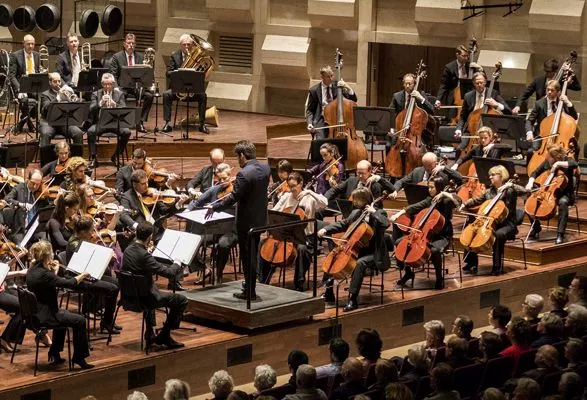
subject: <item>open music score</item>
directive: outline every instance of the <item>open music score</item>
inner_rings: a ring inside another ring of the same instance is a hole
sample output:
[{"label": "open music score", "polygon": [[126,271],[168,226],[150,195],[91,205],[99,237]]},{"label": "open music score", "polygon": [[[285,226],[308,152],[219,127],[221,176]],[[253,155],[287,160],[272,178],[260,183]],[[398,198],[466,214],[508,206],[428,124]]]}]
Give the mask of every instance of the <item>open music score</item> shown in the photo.
[{"label": "open music score", "polygon": [[73,255],[68,264],[66,269],[76,273],[89,273],[91,277],[97,280],[100,280],[114,255],[114,251],[110,248],[83,241],[79,249]]}]

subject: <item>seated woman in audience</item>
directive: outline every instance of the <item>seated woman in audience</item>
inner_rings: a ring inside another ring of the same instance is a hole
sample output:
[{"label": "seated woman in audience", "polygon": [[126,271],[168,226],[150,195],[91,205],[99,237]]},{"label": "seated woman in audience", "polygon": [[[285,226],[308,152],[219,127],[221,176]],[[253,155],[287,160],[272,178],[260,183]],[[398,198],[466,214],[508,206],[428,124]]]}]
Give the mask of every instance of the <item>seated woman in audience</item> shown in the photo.
[{"label": "seated woman in audience", "polygon": [[494,328],[493,331],[494,333],[498,334],[504,343],[504,347],[510,346],[510,342],[507,336],[507,326],[511,319],[512,315],[511,310],[507,307],[503,305],[498,305],[491,308],[488,315],[488,320],[489,324]]},{"label": "seated woman in audience", "polygon": [[[365,380],[370,379],[374,379],[374,375],[372,370],[375,366],[376,362],[380,359],[382,348],[382,341],[379,334],[375,329],[363,328],[358,334],[356,338],[356,344],[358,352],[363,358],[363,376]],[[367,386],[373,383],[375,382],[367,382]],[[370,375],[371,370],[371,377]]]},{"label": "seated woman in audience", "polygon": [[521,354],[530,349],[530,343],[532,336],[532,330],[531,326],[527,321],[520,317],[513,317],[507,328],[507,334],[508,338],[512,344],[500,353],[501,356],[509,356],[514,357],[516,365]]},{"label": "seated woman in audience", "polygon": [[566,288],[559,286],[552,288],[549,292],[549,299],[551,310],[550,312],[556,314],[562,319],[567,317],[568,313],[565,308],[569,300],[568,290]]},{"label": "seated woman in audience", "polygon": [[467,357],[468,346],[468,342],[464,339],[456,337],[452,337],[447,341],[446,352],[446,363],[455,369],[469,365],[473,364],[475,361]]},{"label": "seated woman in audience", "polygon": [[368,391],[379,390],[382,394],[387,384],[398,382],[399,378],[398,375],[398,371],[396,365],[392,361],[384,359],[379,359],[375,366],[375,374],[376,382],[368,387]]},{"label": "seated woman in audience", "polygon": [[538,316],[541,312],[544,305],[544,301],[543,297],[537,294],[528,294],[522,304],[522,317],[532,325],[537,325],[540,320]]},{"label": "seated woman in audience", "polygon": [[415,345],[408,349],[408,353],[406,361],[407,365],[402,365],[401,372],[400,381],[406,382],[418,380],[422,377],[429,375],[430,361],[428,357],[428,354],[424,345]]},{"label": "seated woman in audience", "polygon": [[190,387],[187,382],[177,379],[168,379],[165,384],[165,391],[163,397],[164,400],[188,400],[190,397]]},{"label": "seated woman in audience", "polygon": [[353,357],[349,357],[343,364],[341,371],[344,381],[338,388],[334,389],[330,395],[329,400],[346,400],[353,396],[366,392],[367,390],[363,383],[364,379],[363,372],[363,363],[357,358]]},{"label": "seated woman in audience", "polygon": [[584,364],[586,360],[585,351],[585,345],[581,339],[574,338],[570,338],[565,346],[564,351],[564,355],[568,362],[567,366],[564,371],[577,372],[579,367],[580,367]]},{"label": "seated woman in audience", "polygon": [[260,393],[266,390],[270,389],[276,385],[277,379],[276,371],[268,364],[263,364],[256,367],[255,366],[254,385],[256,392],[251,396],[256,397]]},{"label": "seated woman in audience", "polygon": [[[289,394],[285,395],[284,400],[327,400],[327,396],[321,389],[317,388],[316,376],[316,372],[313,366],[306,364],[301,364],[297,370],[296,375],[296,392],[293,394]],[[274,398],[270,396],[261,396],[259,397]]]},{"label": "seated woman in audience", "polygon": [[559,364],[559,354],[556,348],[550,345],[543,345],[538,350],[535,357],[535,362],[536,368],[525,372],[523,376],[533,379],[540,384],[544,383],[544,379],[548,374],[560,371]]},{"label": "seated woman in audience", "polygon": [[413,394],[409,388],[405,385],[401,383],[390,383],[385,389],[385,400],[413,400]]},{"label": "seated woman in audience", "polygon": [[504,350],[503,342],[497,334],[489,331],[486,331],[481,334],[479,344],[479,349],[482,353],[482,357],[477,361],[484,363],[492,359],[500,357],[500,352]]},{"label": "seated woman in audience", "polygon": [[[219,370],[214,373],[208,382],[210,390],[214,397],[213,400],[226,400],[229,395],[233,389],[233,380],[226,370]],[[174,397],[169,399],[175,399]],[[189,399],[189,394],[187,398]]]},{"label": "seated woman in audience", "polygon": [[[444,338],[445,340],[445,328],[443,322],[439,320],[432,320],[427,322],[423,325],[426,335],[426,347],[428,354],[428,356],[432,362],[434,362],[437,354],[438,350],[445,347]],[[442,353],[441,358],[445,358]],[[441,359],[436,361],[442,361]]]},{"label": "seated woman in audience", "polygon": [[531,347],[534,348],[538,348],[544,345],[549,344],[553,345],[562,341],[562,339],[564,332],[564,323],[561,318],[552,312],[548,312],[543,315],[537,326],[537,332],[540,336],[532,342]]},{"label": "seated woman in audience", "polygon": [[73,328],[73,345],[74,349],[73,356],[71,361],[83,369],[89,369],[94,367],[84,360],[90,355],[86,330],[86,320],[82,315],[59,309],[57,299],[57,288],[61,287],[74,289],[90,275],[86,273],[80,274],[73,278],[62,278],[57,275],[59,268],[59,263],[53,259],[53,250],[50,243],[46,241],[41,241],[31,245],[30,254],[32,261],[32,266],[28,269],[26,279],[28,289],[36,295],[38,310],[36,316],[40,324],[53,329],[53,342],[49,351],[49,359],[53,365],[63,364],[65,360],[59,356],[63,348],[65,337],[65,329],[69,327]]},{"label": "seated woman in audience", "polygon": [[568,337],[581,338],[587,334],[587,308],[584,307],[577,304],[571,304],[568,308],[568,315],[565,321],[565,330]]},{"label": "seated woman in audience", "polygon": [[46,231],[55,252],[65,251],[68,242],[73,233],[72,217],[78,214],[79,210],[79,199],[77,195],[73,193],[69,193],[57,197],[55,204],[55,209],[52,216],[47,223]]}]

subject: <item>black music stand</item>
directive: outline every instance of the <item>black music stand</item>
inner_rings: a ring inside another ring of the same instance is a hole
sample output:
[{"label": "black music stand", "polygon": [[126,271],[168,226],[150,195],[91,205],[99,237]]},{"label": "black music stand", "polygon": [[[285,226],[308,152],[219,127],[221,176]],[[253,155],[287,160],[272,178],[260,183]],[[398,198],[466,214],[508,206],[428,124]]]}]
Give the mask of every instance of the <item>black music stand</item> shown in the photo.
[{"label": "black music stand", "polygon": [[101,108],[100,110],[96,132],[99,133],[107,131],[114,131],[117,136],[116,144],[117,148],[116,163],[116,170],[118,171],[120,167],[120,153],[118,150],[120,130],[123,128],[130,128],[136,125],[136,108],[132,107],[126,107],[122,108]]},{"label": "black music stand", "polygon": [[[11,143],[7,144],[5,143],[0,145],[0,165],[6,168],[14,167],[18,168],[19,166],[24,168],[32,162],[35,157],[36,152],[27,152],[27,143]],[[28,142],[33,145],[38,150],[39,141]]]},{"label": "black music stand", "polygon": [[[152,86],[154,81],[154,71],[151,66],[136,65],[134,66],[121,66],[121,72],[119,86],[126,89],[134,89],[137,97],[136,104],[137,108],[141,107],[141,103],[143,91]],[[135,136],[134,140],[138,140],[141,138],[153,140],[156,142],[156,137],[148,137],[149,134],[142,135],[139,137],[137,129],[135,132]]]},{"label": "black music stand", "polygon": [[[21,93],[33,93],[36,95],[37,107],[36,130],[36,136],[38,139],[39,131],[40,105],[40,99],[41,93],[49,89],[48,73],[39,74],[41,73],[36,73],[25,76],[22,76],[20,80],[20,89]],[[30,120],[30,113],[28,117]],[[28,132],[27,136],[31,134]],[[28,103],[27,106],[28,109]]]},{"label": "black music stand", "polygon": [[491,187],[491,183],[489,177],[489,171],[493,166],[502,165],[506,168],[511,180],[515,173],[515,165],[513,161],[505,160],[501,159],[497,159],[478,157],[473,157],[473,163],[474,163],[479,181],[487,187]]},{"label": "black music stand", "polygon": [[67,133],[69,126],[82,126],[84,122],[88,119],[89,111],[89,102],[53,102],[48,105],[46,119],[47,123],[52,126],[65,127]]},{"label": "black music stand", "polygon": [[506,136],[515,141],[517,153],[519,147],[527,147],[525,146],[519,146],[520,143],[527,142],[525,136],[526,131],[525,126],[526,119],[524,116],[516,115],[504,115],[482,114],[481,116],[483,123],[501,136]]},{"label": "black music stand", "polygon": [[88,70],[81,70],[79,74],[77,87],[75,88],[83,94],[83,92],[93,92],[101,87],[101,76],[105,73],[110,71],[106,68],[92,68]]},{"label": "black music stand", "polygon": [[425,199],[429,196],[429,192],[428,185],[415,184],[411,183],[407,183],[403,186],[408,206],[419,202]]},{"label": "black music stand", "polygon": [[[186,111],[186,131],[182,133],[182,137],[173,140],[175,141],[188,140],[200,141],[202,142],[205,140],[198,138],[189,138],[189,111],[190,97],[193,95],[203,93],[205,92],[205,76],[204,72],[191,69],[179,69],[170,73],[170,86],[173,93],[187,93],[186,104],[187,104]],[[199,117],[203,118],[206,116],[201,116]]]},{"label": "black music stand", "polygon": [[390,131],[392,116],[392,109],[385,107],[369,107],[357,106],[353,108],[355,130],[362,130],[366,135],[370,135],[371,139],[370,161],[373,165],[374,142],[376,136],[385,136]]}]

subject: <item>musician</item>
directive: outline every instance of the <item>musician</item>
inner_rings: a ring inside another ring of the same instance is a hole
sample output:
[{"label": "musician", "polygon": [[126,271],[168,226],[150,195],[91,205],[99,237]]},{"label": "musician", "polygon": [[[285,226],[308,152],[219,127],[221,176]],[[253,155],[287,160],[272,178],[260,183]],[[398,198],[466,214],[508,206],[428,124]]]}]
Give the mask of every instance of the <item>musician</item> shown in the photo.
[{"label": "musician", "polygon": [[287,180],[290,175],[293,171],[293,167],[291,163],[287,160],[280,160],[277,165],[277,173],[279,181],[274,181],[268,188],[269,197],[269,201],[274,205],[278,202],[280,198],[285,192],[289,191],[289,188],[287,184]]},{"label": "musician", "polygon": [[[384,190],[390,193],[394,192],[394,186],[386,179],[378,175],[373,174],[371,163],[366,160],[362,160],[357,163],[356,170],[356,176],[352,176],[334,187],[329,189],[325,195],[330,205],[337,198],[349,199],[356,188],[369,188],[374,198],[380,197]],[[380,208],[380,203],[375,206]]]},{"label": "musician", "polygon": [[[385,230],[389,226],[389,222],[383,210],[375,208],[372,204],[373,200],[373,195],[366,187],[356,189],[352,193],[352,199],[355,210],[345,219],[327,226],[318,231],[318,237],[330,236],[336,233],[344,232],[360,217],[363,212],[367,212],[367,216],[364,221],[372,227],[374,233],[367,246],[361,249],[359,253],[355,268],[352,273],[349,289],[349,300],[347,304],[344,308],[345,312],[357,309],[359,305],[358,300],[358,295],[362,284],[363,278],[368,269],[372,271],[376,269],[380,271],[386,271],[390,266],[390,260],[386,245]],[[327,297],[334,297],[332,286],[329,285]]]},{"label": "musician", "polygon": [[[12,347],[9,343],[22,343],[25,334],[25,330],[22,322],[22,318],[20,314],[20,307],[17,290],[13,287],[7,287],[6,281],[0,284],[0,309],[6,313],[12,315],[1,336],[0,337],[0,349],[8,353],[12,352]],[[6,279],[13,278],[19,276],[26,275],[26,271],[9,271]],[[51,345],[46,335],[39,340],[44,344]]]},{"label": "musician", "polygon": [[[179,38],[180,49],[170,55],[170,61],[167,70],[166,76],[169,77],[171,72],[178,70],[193,51],[195,46],[197,45],[189,34],[184,34]],[[198,102],[198,107],[199,123],[198,130],[203,133],[209,133],[209,132],[205,125],[205,113],[207,106],[207,96],[205,92],[201,93],[189,95],[189,102]],[[173,129],[170,124],[171,118],[171,109],[173,102],[176,97],[170,88],[163,93],[163,101],[165,125],[162,129],[163,132],[171,132]]]},{"label": "musician", "polygon": [[474,146],[471,151],[461,155],[451,167],[453,170],[457,170],[459,166],[470,160],[474,157],[479,157],[496,159],[500,159],[504,152],[501,148],[495,146],[497,139],[497,134],[494,133],[490,127],[483,126],[478,129],[476,134],[479,138],[479,144]]},{"label": "musician", "polygon": [[245,279],[243,291],[232,295],[239,299],[246,299],[249,289],[252,299],[256,299],[255,279],[249,280],[250,270],[255,267],[251,264],[251,254],[257,254],[260,237],[258,233],[252,235],[253,247],[250,247],[248,232],[251,228],[266,226],[267,216],[267,189],[269,181],[270,169],[269,165],[259,163],[256,159],[256,149],[254,144],[246,139],[236,143],[234,152],[237,156],[241,168],[236,177],[232,193],[217,203],[212,204],[205,217],[210,218],[215,211],[223,211],[237,202],[236,224],[240,256],[243,266]]},{"label": "musician", "polygon": [[71,361],[84,369],[90,369],[94,366],[87,363],[85,359],[90,355],[86,330],[86,319],[80,314],[70,312],[66,310],[59,309],[57,299],[57,288],[61,287],[75,290],[82,281],[88,278],[89,274],[85,272],[73,278],[63,278],[58,276],[59,263],[53,259],[53,249],[48,241],[41,241],[31,246],[30,253],[34,264],[28,269],[26,280],[28,289],[36,295],[38,311],[36,317],[39,324],[48,328],[59,327],[58,329],[53,329],[53,342],[49,351],[49,359],[53,365],[58,365],[67,361],[59,356],[63,348],[65,337],[65,328],[73,327],[73,341],[74,353]]},{"label": "musician", "polygon": [[[62,87],[60,75],[56,72],[48,73],[50,88],[41,94],[41,110],[40,131],[40,145],[41,147],[50,145],[50,141],[57,135],[61,135],[67,138],[72,139],[73,143],[82,145],[83,141],[83,131],[77,126],[71,125],[66,128],[65,126],[51,126],[47,121],[47,115],[50,104],[60,102],[69,101],[67,94],[68,88]],[[72,90],[68,93],[73,94]]]},{"label": "musician", "polygon": [[[284,193],[277,203],[271,208],[275,211],[288,212],[294,212],[298,207],[302,209],[306,218],[310,219],[314,218],[317,210],[327,207],[327,199],[322,195],[316,193],[311,190],[305,189],[302,175],[296,172],[292,172],[289,176],[286,181],[289,188],[288,192]],[[310,223],[305,227],[306,243],[296,245],[297,252],[296,265],[294,276],[295,289],[300,292],[304,291],[305,276],[310,267],[312,261],[314,224]],[[261,282],[266,284],[270,283],[275,266],[260,257]]]},{"label": "musician", "polygon": [[416,184],[423,182],[428,182],[433,177],[437,175],[442,175],[446,177],[447,181],[454,181],[457,186],[462,183],[462,177],[459,172],[439,163],[436,154],[427,151],[422,158],[422,166],[414,168],[410,173],[394,183],[390,196],[392,198],[396,198],[398,193],[407,183]]},{"label": "musician", "polygon": [[[487,93],[486,86],[487,80],[483,72],[478,72],[473,75],[473,81],[474,89],[465,94],[463,98],[463,103],[461,111],[460,118],[455,131],[455,137],[460,138],[468,120],[470,113],[483,107],[486,105],[500,111],[504,114],[508,115],[512,113],[510,108],[500,94],[495,89],[491,94]],[[463,138],[459,146],[459,150],[465,148],[469,142],[469,138]]]},{"label": "musician", "polygon": [[69,193],[59,196],[55,201],[55,208],[51,217],[47,223],[46,228],[47,236],[51,243],[54,250],[58,252],[65,250],[69,240],[73,233],[73,222],[72,217],[79,214],[80,200],[76,193]]},{"label": "musician", "polygon": [[116,174],[116,192],[122,194],[129,190],[132,186],[131,178],[134,171],[137,170],[143,170],[146,162],[146,151],[140,148],[136,148],[133,152],[132,157],[131,164],[123,166],[119,170]]},{"label": "musician", "polygon": [[196,187],[200,189],[201,193],[203,193],[210,188],[213,184],[215,173],[216,168],[220,163],[224,163],[225,158],[224,151],[220,148],[215,148],[210,151],[210,164],[204,167],[188,182],[187,187],[190,194],[193,195],[197,192]]},{"label": "musician", "polygon": [[[116,82],[113,75],[109,73],[103,73],[101,80],[102,89],[93,92],[90,107],[90,114],[93,118],[93,125],[88,129],[87,134],[92,169],[98,166],[97,157],[97,152],[96,137],[106,133],[106,131],[98,131],[97,122],[98,124],[99,113],[102,108],[115,108],[126,107],[125,95],[120,89],[116,87]],[[131,133],[129,128],[122,128],[120,132],[116,132],[118,136],[118,146],[110,159],[116,165],[118,155],[123,154]]]},{"label": "musician", "polygon": [[348,99],[357,102],[357,96],[351,87],[341,79],[339,82],[334,81],[334,73],[331,66],[323,66],[320,70],[321,82],[315,85],[310,88],[306,102],[306,118],[308,131],[315,137],[319,139],[328,137],[328,129],[315,129],[326,126],[324,119],[323,112],[324,107],[337,98],[337,88],[342,88],[343,96]]},{"label": "musician", "polygon": [[5,221],[6,215],[0,212],[1,217],[0,224],[7,225],[11,232],[7,235],[12,242],[20,243],[24,237],[26,228],[38,211],[43,208],[49,205],[48,200],[41,196],[42,186],[42,174],[37,168],[29,171],[26,181],[15,186],[5,198],[6,202],[17,207],[13,212],[12,222]]},{"label": "musician", "polygon": [[[578,165],[576,161],[572,158],[567,156],[564,148],[558,145],[552,145],[547,148],[546,160],[536,169],[532,173],[526,186],[526,190],[532,190],[535,179],[545,172],[554,173],[560,172],[566,175],[567,179],[567,184],[565,188],[555,192],[558,209],[558,216],[557,235],[555,243],[560,244],[564,241],[564,237],[568,220],[568,210],[569,206],[574,204],[575,200],[575,195],[576,181],[575,176]],[[530,239],[538,239],[541,228],[540,220],[536,219],[532,221],[532,228],[529,235]]]},{"label": "musician", "polygon": [[67,43],[67,50],[64,51],[57,56],[55,64],[55,69],[60,76],[62,81],[69,86],[75,88],[77,87],[80,73],[82,60],[79,51],[79,40],[77,34],[69,32],[66,37]]},{"label": "musician", "polygon": [[[573,104],[565,94],[561,94],[561,88],[560,83],[554,80],[550,80],[546,85],[546,96],[537,101],[526,121],[526,140],[532,141],[532,147],[534,151],[540,149],[542,139],[540,139],[540,125],[545,118],[556,112],[559,100],[563,102],[563,111],[576,120],[578,119],[578,114]],[[527,157],[528,161],[532,157]],[[534,137],[538,140],[533,141]]]},{"label": "musician", "polygon": [[[522,105],[526,105],[529,98],[535,93],[536,99],[537,102],[547,94],[547,87],[549,82],[554,79],[559,68],[559,63],[557,59],[552,58],[545,61],[543,65],[544,75],[537,76],[523,92],[518,99],[516,105],[512,111],[514,114],[518,114]],[[567,88],[574,91],[581,91],[581,85],[576,76],[574,74],[572,79]]]},{"label": "musician", "polygon": [[[150,289],[154,306],[149,312],[145,336],[148,348],[153,343],[171,348],[179,348],[185,345],[176,341],[170,335],[171,330],[179,328],[181,317],[188,303],[187,298],[181,294],[161,292],[153,281],[153,274],[167,277],[171,281],[177,281],[183,272],[181,262],[175,259],[171,267],[160,263],[147,250],[151,245],[154,230],[152,224],[142,221],[136,226],[136,241],[129,245],[124,252],[122,271],[144,276]],[[156,337],[153,330],[155,325],[155,308],[164,307],[168,310],[166,321]],[[136,171],[137,175],[142,171]]]},{"label": "musician", "polygon": [[[526,193],[525,188],[508,181],[509,177],[509,173],[505,167],[501,165],[493,166],[489,171],[489,177],[491,185],[481,196],[468,200],[462,204],[458,210],[462,210],[480,205],[485,201],[493,198],[503,191],[505,192],[501,200],[503,201],[508,209],[508,215],[501,223],[496,226],[495,233],[495,240],[492,253],[493,259],[491,274],[496,276],[503,272],[502,257],[505,247],[505,242],[514,238],[517,231],[516,222],[516,206],[518,194]],[[478,255],[470,250],[464,259],[463,271],[471,273],[477,273],[478,267]]]},{"label": "musician", "polygon": [[21,93],[20,86],[20,80],[23,76],[27,76],[35,73],[39,73],[40,62],[39,53],[34,51],[35,43],[35,39],[32,35],[28,34],[23,37],[23,49],[10,53],[9,62],[8,80],[14,94],[17,95],[20,106],[20,112],[21,118],[16,127],[17,131],[22,131],[26,121],[29,132],[34,132],[35,128],[30,118],[36,118],[37,109],[36,108],[37,104],[35,99],[35,94]]},{"label": "musician", "polygon": [[[127,33],[123,44],[124,50],[115,53],[112,57],[110,67],[110,72],[118,83],[120,81],[122,66],[133,66],[137,65],[142,66],[144,65],[144,57],[142,53],[135,51],[136,43],[136,36],[132,33]],[[141,119],[136,128],[138,132],[146,133],[147,131],[144,126],[144,122],[148,119],[149,113],[153,103],[154,93],[147,88],[143,88],[141,92],[143,105],[142,103]],[[122,92],[127,96],[131,94],[138,98],[139,96],[139,92],[133,88],[122,88]]]},{"label": "musician", "polygon": [[[439,175],[428,181],[429,196],[425,199],[417,203],[410,205],[391,216],[390,220],[393,224],[401,215],[407,214],[412,219],[422,210],[428,209],[435,202],[435,207],[444,218],[446,223],[438,233],[433,233],[428,243],[431,253],[430,259],[435,269],[436,276],[435,289],[444,289],[444,281],[442,271],[442,254],[448,247],[453,237],[452,217],[454,208],[460,207],[460,199],[453,193],[449,193],[446,189],[448,182],[445,176]],[[405,265],[404,275],[397,283],[403,286],[409,279],[414,280],[414,273],[408,265]]]},{"label": "musician", "polygon": [[389,107],[395,110],[396,115],[408,107],[411,98],[416,98],[418,106],[431,115],[434,114],[434,106],[426,98],[424,93],[420,91],[414,90],[416,81],[416,75],[409,73],[403,76],[403,90],[400,91],[393,94],[393,98]]},{"label": "musician", "polygon": [[468,76],[468,72],[470,67],[469,58],[469,51],[465,45],[459,45],[456,49],[456,59],[445,65],[441,78],[441,81],[435,104],[436,107],[440,107],[441,104],[448,105],[454,105],[454,91],[459,85],[459,79],[466,79]]},{"label": "musician", "polygon": [[69,159],[71,153],[69,144],[65,141],[60,141],[54,147],[57,159],[46,164],[41,168],[42,173],[44,178],[54,179],[52,183],[54,185],[60,185],[63,181],[65,179],[66,165]]},{"label": "musician", "polygon": [[86,171],[88,166],[87,162],[81,157],[70,157],[67,164],[66,173],[64,179],[60,186],[63,189],[74,192],[78,186],[85,183],[88,183],[92,180],[86,175]]},{"label": "musician", "polygon": [[[320,175],[316,180],[316,193],[323,195],[330,189],[341,183],[344,171],[344,166],[341,160],[335,163],[334,162],[340,158],[338,147],[331,143],[325,143],[320,146],[320,154],[323,160],[321,163],[311,168],[308,172],[314,177]],[[329,171],[329,172],[322,173],[326,167],[335,172],[334,174]]]}]

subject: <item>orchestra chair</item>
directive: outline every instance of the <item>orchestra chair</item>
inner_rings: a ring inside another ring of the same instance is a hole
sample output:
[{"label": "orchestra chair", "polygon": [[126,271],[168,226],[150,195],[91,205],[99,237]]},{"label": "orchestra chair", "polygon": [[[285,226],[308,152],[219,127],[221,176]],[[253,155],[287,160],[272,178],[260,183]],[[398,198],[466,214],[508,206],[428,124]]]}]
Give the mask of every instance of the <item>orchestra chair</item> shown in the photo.
[{"label": "orchestra chair", "polygon": [[[61,296],[59,304],[59,308],[63,308],[62,306],[64,298],[66,298],[65,310],[68,310],[70,299],[72,294],[78,294],[78,310],[77,312],[81,314],[82,296],[81,292],[76,291],[72,289],[66,288],[61,288]],[[56,252],[56,257],[60,264],[66,269],[67,264],[66,259],[66,251]]]},{"label": "orchestra chair", "polygon": [[[22,321],[25,328],[31,330],[35,335],[36,348],[35,353],[34,376],[36,376],[38,365],[39,346],[40,340],[50,329],[65,329],[66,333],[68,357],[68,367],[70,372],[72,370],[71,353],[71,348],[70,331],[68,327],[54,326],[49,327],[39,324],[36,315],[38,311],[36,297],[34,293],[26,289],[19,287],[18,290],[18,297],[20,306]],[[14,343],[10,364],[12,364],[17,350],[18,341]]]},{"label": "orchestra chair", "polygon": [[[454,136],[456,130],[456,126],[440,126],[438,129],[438,139],[439,143],[436,149],[436,155],[442,158],[446,157],[448,159],[453,160],[457,160],[457,153],[455,148],[454,150],[454,145],[457,145],[462,141]],[[453,150],[446,152],[441,150],[441,146],[453,147]]]},{"label": "orchestra chair", "polygon": [[[374,286],[379,290],[380,298],[380,304],[383,304],[384,300],[384,277],[385,273],[384,271],[380,271],[375,268],[369,270],[369,282],[362,285],[363,286],[367,286],[369,289],[369,294],[373,293],[372,288]],[[373,280],[375,276],[380,276],[380,280],[378,284],[373,284]]]},{"label": "orchestra chair", "polygon": [[[96,135],[96,142],[97,144],[101,142],[101,139],[106,139],[106,143],[110,143],[110,139],[115,139],[116,141],[116,148],[118,148],[119,141],[119,137],[118,133],[114,132],[105,132],[98,135]],[[120,158],[121,156],[120,166],[124,166],[128,161],[129,159],[128,146],[126,146],[124,150],[124,153],[119,155]]]}]

